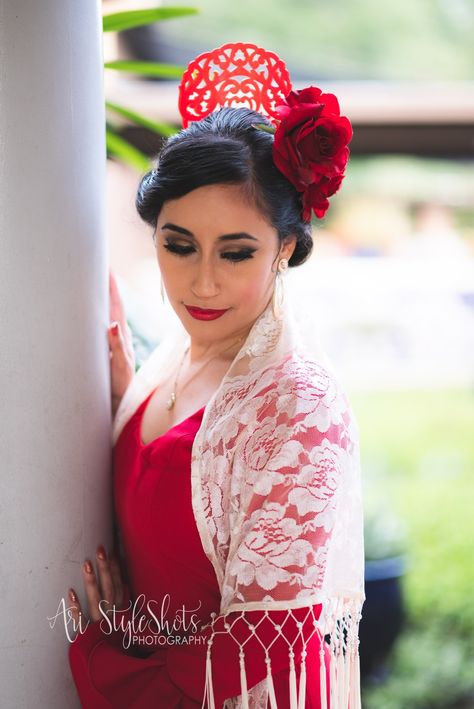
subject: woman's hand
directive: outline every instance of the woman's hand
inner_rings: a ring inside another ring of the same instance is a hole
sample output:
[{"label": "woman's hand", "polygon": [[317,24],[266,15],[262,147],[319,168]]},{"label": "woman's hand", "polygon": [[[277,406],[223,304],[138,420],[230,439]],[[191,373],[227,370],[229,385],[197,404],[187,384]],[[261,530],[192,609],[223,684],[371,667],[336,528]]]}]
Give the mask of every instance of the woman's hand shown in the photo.
[{"label": "woman's hand", "polygon": [[135,373],[135,356],[133,346],[132,334],[127,324],[123,305],[113,272],[109,270],[109,295],[111,324],[108,329],[109,348],[111,367],[112,414],[115,415],[123,395]]},{"label": "woman's hand", "polygon": [[[115,605],[116,610],[120,610],[125,596],[125,591],[119,561],[113,552],[108,559],[104,547],[99,545],[96,556],[98,571],[97,576],[90,560],[86,559],[82,567],[84,584],[88,605],[88,615],[92,622],[100,620]],[[71,602],[71,615],[77,627],[84,627],[89,619],[85,617],[74,589],[70,589],[68,595]]]}]

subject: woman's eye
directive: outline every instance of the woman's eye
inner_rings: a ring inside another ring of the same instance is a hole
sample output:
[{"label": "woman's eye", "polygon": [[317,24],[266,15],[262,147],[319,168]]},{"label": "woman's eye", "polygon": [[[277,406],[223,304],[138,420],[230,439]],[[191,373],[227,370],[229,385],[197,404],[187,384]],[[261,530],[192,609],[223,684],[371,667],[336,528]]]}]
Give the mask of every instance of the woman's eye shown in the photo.
[{"label": "woman's eye", "polygon": [[[242,261],[253,257],[252,255],[256,249],[248,249],[235,252],[226,252],[222,254],[223,258],[229,261],[234,262]],[[164,248],[173,253],[179,256],[185,256],[195,251],[194,247],[190,246],[182,246],[177,244],[168,243],[164,244]]]},{"label": "woman's eye", "polygon": [[226,252],[221,255],[228,260],[236,262],[237,261],[241,261],[249,258],[253,258],[252,253],[253,255],[253,250],[244,250],[246,251],[232,252]]},{"label": "woman's eye", "polygon": [[194,251],[194,247],[185,247],[175,244],[168,243],[164,244],[164,248],[180,256],[185,256],[190,253]]}]

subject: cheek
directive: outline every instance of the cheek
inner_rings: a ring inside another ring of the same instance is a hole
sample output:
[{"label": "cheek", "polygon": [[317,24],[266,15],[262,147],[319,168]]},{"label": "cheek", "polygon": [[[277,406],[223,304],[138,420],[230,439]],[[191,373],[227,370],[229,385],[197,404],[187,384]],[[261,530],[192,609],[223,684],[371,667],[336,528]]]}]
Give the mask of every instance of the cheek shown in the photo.
[{"label": "cheek", "polygon": [[243,283],[239,289],[239,295],[241,300],[250,303],[257,303],[264,290],[264,285],[262,281],[257,279]]},{"label": "cheek", "polygon": [[263,266],[259,263],[259,267],[251,270],[247,270],[244,277],[241,278],[229,279],[229,287],[234,288],[236,294],[238,294],[240,300],[244,300],[249,303],[259,303],[262,297],[266,296],[272,281],[271,266],[270,264]]},{"label": "cheek", "polygon": [[169,290],[176,286],[179,286],[182,282],[187,280],[187,270],[184,263],[180,263],[179,258],[167,253],[162,253],[158,259],[158,263],[159,269],[164,279],[167,283]]}]

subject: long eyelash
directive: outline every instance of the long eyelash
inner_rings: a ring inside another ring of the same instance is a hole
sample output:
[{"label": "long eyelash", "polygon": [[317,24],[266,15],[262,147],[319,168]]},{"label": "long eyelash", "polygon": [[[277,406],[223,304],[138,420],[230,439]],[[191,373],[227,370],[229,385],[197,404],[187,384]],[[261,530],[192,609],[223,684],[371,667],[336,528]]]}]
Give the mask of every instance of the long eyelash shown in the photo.
[{"label": "long eyelash", "polygon": [[181,247],[177,245],[169,244],[164,244],[163,247],[172,253],[175,254],[179,256],[185,256],[194,251],[195,250],[191,247]]},{"label": "long eyelash", "polygon": [[[228,252],[221,255],[232,263],[236,263],[253,257],[254,249],[251,249],[238,252]],[[194,251],[194,247],[184,247],[174,244],[167,243],[163,245],[165,249],[178,256],[186,256]]]},{"label": "long eyelash", "polygon": [[253,250],[247,250],[249,251],[231,252],[224,253],[223,256],[227,256],[226,260],[236,263],[253,257]]}]

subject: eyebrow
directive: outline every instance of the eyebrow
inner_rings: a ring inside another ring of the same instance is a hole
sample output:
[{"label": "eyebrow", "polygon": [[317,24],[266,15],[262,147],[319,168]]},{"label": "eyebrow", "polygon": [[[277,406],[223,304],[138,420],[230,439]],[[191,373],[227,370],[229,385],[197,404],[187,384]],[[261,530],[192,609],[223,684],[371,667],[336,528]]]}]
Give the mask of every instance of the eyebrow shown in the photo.
[{"label": "eyebrow", "polygon": [[[253,240],[258,242],[258,239],[246,232],[237,232],[219,236],[217,239],[219,241],[227,241],[241,239],[248,239]],[[192,232],[184,228],[171,223],[167,223],[161,227],[161,230],[169,229],[190,237],[195,238]]]}]

